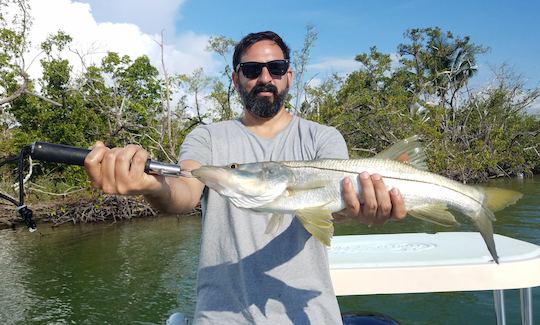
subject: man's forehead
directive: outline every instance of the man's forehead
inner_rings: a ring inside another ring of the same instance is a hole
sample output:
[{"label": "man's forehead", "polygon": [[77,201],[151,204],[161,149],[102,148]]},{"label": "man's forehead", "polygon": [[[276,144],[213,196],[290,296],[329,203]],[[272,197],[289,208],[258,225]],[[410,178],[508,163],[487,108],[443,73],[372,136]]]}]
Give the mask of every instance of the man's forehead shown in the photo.
[{"label": "man's forehead", "polygon": [[256,56],[263,55],[272,56],[276,59],[283,59],[284,57],[283,52],[279,46],[275,41],[271,40],[262,40],[253,44],[247,48],[241,56],[241,61],[244,61],[245,58],[249,56]]}]

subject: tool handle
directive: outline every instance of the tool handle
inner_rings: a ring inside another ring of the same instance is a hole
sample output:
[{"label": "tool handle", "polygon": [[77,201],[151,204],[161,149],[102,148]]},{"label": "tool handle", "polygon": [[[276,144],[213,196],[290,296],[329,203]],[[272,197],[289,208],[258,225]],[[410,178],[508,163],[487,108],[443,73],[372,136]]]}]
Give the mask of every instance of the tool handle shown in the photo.
[{"label": "tool handle", "polygon": [[[74,165],[84,166],[84,160],[91,150],[66,145],[43,142],[34,142],[31,147],[31,152],[30,154],[33,159],[50,162],[62,163]],[[151,161],[149,158],[145,165],[145,172],[148,172]]]},{"label": "tool handle", "polygon": [[67,145],[55,144],[44,142],[34,142],[31,147],[31,151],[30,155],[33,159],[50,162],[64,163],[66,164],[84,166],[84,161],[90,150],[86,149],[69,146]]},{"label": "tool handle", "polygon": [[[84,161],[90,150],[66,145],[43,142],[34,142],[31,146],[30,155],[33,159],[50,162],[54,162],[75,165],[84,166]],[[188,173],[183,172],[178,164],[165,163],[148,159],[146,160],[144,171],[149,174],[160,175],[172,177],[185,176],[190,177]]]}]

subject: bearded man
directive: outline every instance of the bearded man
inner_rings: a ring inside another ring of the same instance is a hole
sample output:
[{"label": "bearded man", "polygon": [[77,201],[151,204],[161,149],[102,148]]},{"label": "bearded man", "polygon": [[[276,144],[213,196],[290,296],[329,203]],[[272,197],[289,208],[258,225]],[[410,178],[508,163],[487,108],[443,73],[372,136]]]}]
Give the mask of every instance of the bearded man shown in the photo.
[{"label": "bearded man", "polygon": [[[84,163],[93,185],[110,194],[142,195],[155,207],[165,212],[180,214],[192,210],[201,200],[202,214],[202,229],[200,259],[197,280],[197,301],[193,324],[342,324],[341,316],[330,278],[326,248],[308,232],[293,215],[284,216],[283,225],[276,233],[264,234],[270,216],[239,209],[195,178],[166,178],[162,176],[144,174],[144,166],[149,154],[137,145],[109,149],[98,141]],[[319,124],[291,114],[283,107],[294,75],[290,67],[290,50],[278,34],[270,31],[247,34],[236,46],[233,58],[233,83],[243,103],[243,115],[238,119],[196,127],[186,138],[181,147],[179,158],[182,169],[192,170],[204,165],[225,165],[266,161],[332,159],[348,159],[348,151],[343,137],[335,128]],[[405,217],[404,203],[397,189],[387,190],[380,175],[364,173],[358,176],[363,191],[360,197],[355,193],[349,178],[343,180],[344,200],[348,208],[340,214],[368,224],[380,224],[391,218]]]}]

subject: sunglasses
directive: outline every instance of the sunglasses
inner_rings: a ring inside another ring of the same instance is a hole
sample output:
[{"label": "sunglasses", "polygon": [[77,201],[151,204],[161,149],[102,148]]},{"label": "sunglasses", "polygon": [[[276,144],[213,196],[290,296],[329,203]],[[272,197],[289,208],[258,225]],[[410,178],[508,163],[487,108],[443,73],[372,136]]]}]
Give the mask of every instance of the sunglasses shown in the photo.
[{"label": "sunglasses", "polygon": [[239,64],[239,68],[242,72],[246,78],[253,79],[257,78],[261,73],[263,67],[267,67],[270,74],[278,76],[283,76],[287,71],[289,67],[289,60],[275,60],[264,63],[258,62],[244,62]]}]

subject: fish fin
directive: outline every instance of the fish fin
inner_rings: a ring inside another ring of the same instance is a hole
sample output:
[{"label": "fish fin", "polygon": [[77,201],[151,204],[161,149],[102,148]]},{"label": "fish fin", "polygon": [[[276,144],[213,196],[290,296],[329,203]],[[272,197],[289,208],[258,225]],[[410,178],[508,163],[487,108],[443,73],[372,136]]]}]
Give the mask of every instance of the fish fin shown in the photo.
[{"label": "fish fin", "polygon": [[299,220],[308,232],[310,233],[323,244],[330,247],[330,242],[333,235],[334,229],[332,220],[333,220],[331,209],[326,208],[324,204],[323,206],[317,206],[319,207],[306,208],[295,211],[295,213]]},{"label": "fish fin", "polygon": [[293,184],[287,187],[288,190],[292,191],[309,190],[318,188],[322,188],[333,184],[334,183],[330,180],[326,179],[320,179],[316,180],[312,180],[305,182],[301,184]]},{"label": "fish fin", "polygon": [[496,263],[498,264],[498,256],[496,250],[494,238],[493,233],[493,227],[492,222],[495,218],[492,211],[488,209],[483,205],[477,214],[477,215],[472,218],[475,225],[479,231],[482,236],[491,255]]},{"label": "fish fin", "polygon": [[499,211],[515,203],[522,198],[523,194],[519,192],[511,190],[504,189],[493,187],[479,187],[478,188],[485,193],[486,198],[484,204],[487,208],[493,212]]},{"label": "fish fin", "polygon": [[459,223],[456,219],[454,215],[450,212],[445,204],[437,204],[429,204],[420,206],[408,211],[408,215],[409,214],[414,217],[422,220],[427,221],[440,225],[449,227],[452,226],[459,226]]},{"label": "fish fin", "polygon": [[283,214],[279,214],[275,213],[277,214],[273,214],[267,225],[265,232],[265,234],[268,234],[273,233],[282,225],[284,216]]},{"label": "fish fin", "polygon": [[382,151],[377,154],[374,158],[382,159],[397,160],[402,162],[407,163],[420,170],[428,171],[426,160],[426,156],[423,147],[419,141],[419,135],[415,135],[408,138],[402,140],[396,143]]}]

